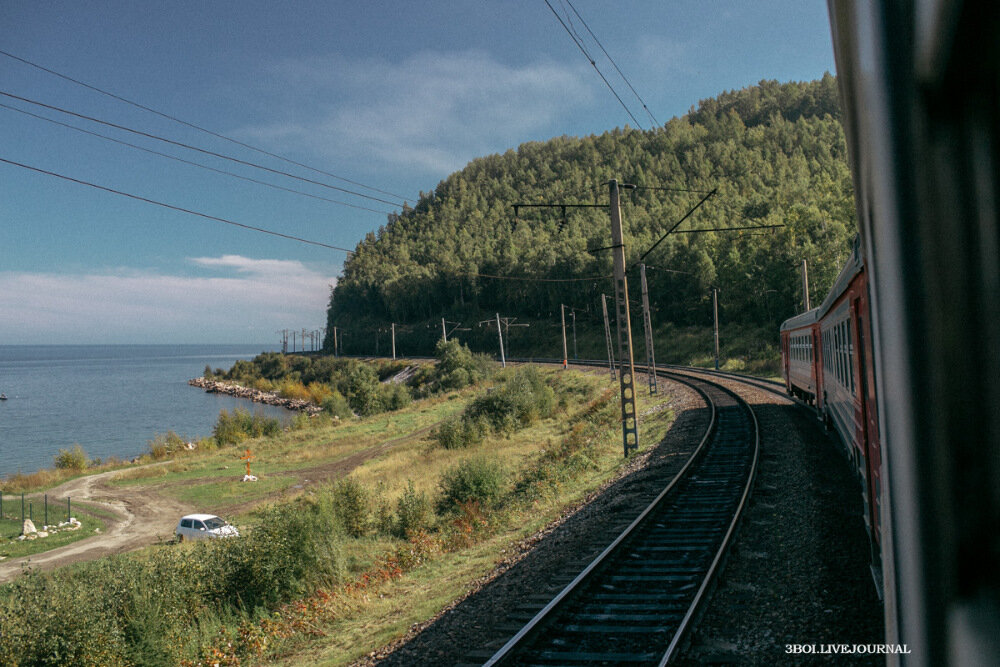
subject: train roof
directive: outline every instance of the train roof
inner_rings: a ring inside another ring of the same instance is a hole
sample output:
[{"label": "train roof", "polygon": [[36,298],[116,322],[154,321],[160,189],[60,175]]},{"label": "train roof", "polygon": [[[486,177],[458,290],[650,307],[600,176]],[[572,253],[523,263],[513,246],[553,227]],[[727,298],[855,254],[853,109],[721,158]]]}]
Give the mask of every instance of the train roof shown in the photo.
[{"label": "train roof", "polygon": [[819,318],[820,308],[815,308],[785,320],[780,327],[780,331],[787,331],[801,328],[815,323]]},{"label": "train roof", "polygon": [[785,320],[780,327],[780,331],[794,330],[814,323],[824,317],[848,287],[855,276],[864,269],[860,243],[860,238],[856,236],[851,254],[834,283],[830,291],[820,306]]},{"label": "train roof", "polygon": [[856,275],[862,271],[864,267],[860,244],[860,237],[856,237],[853,246],[851,254],[834,283],[830,291],[822,303],[819,308],[819,318],[824,317],[834,304],[846,290]]}]

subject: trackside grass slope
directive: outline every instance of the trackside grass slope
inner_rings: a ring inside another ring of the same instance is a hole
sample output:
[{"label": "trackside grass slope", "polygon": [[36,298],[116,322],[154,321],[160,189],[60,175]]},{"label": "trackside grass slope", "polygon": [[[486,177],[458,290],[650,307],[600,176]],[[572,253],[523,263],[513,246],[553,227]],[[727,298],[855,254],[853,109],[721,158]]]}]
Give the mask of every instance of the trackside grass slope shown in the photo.
[{"label": "trackside grass slope", "polygon": [[[494,567],[508,546],[534,533],[613,476],[622,465],[617,390],[604,373],[510,368],[489,382],[415,402],[397,412],[336,425],[323,418],[300,420],[295,430],[217,450],[188,453],[155,469],[123,470],[115,484],[135,486],[215,507],[232,507],[242,538],[191,544],[164,544],[51,573],[32,573],[0,588],[0,665],[44,664],[47,656],[60,655],[60,664],[345,664],[402,635],[413,624],[432,617]],[[480,441],[455,450],[442,447],[437,431],[443,421],[469,419],[486,421]],[[665,434],[673,417],[669,410],[649,410],[670,397],[647,397],[639,394],[644,444],[653,444]],[[232,481],[245,471],[237,456],[249,447],[257,458],[251,463],[260,486]],[[253,499],[272,495],[286,499],[256,508]]]}]

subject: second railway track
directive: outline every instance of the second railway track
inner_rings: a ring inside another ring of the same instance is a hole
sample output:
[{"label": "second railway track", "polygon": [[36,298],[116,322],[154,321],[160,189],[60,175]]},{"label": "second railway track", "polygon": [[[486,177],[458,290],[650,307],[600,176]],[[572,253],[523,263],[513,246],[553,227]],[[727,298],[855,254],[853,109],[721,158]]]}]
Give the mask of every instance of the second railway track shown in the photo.
[{"label": "second railway track", "polygon": [[713,407],[712,424],[695,454],[653,502],[629,527],[488,661],[485,665],[536,664],[665,664],[673,656],[702,603],[723,560],[751,488],[758,460],[759,430],[753,410],[734,393],[706,379],[666,373],[661,374],[694,387]]}]

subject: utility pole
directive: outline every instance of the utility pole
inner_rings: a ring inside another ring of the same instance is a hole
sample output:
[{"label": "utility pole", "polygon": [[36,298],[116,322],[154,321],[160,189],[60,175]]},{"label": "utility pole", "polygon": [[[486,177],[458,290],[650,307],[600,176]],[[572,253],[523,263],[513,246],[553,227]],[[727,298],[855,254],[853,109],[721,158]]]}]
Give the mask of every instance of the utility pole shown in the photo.
[{"label": "utility pole", "polygon": [[612,247],[614,263],[614,277],[616,297],[617,326],[620,364],[619,375],[624,456],[628,456],[630,452],[638,450],[637,412],[635,403],[633,350],[631,333],[627,283],[625,272],[625,260],[619,196],[619,186],[616,178],[609,181],[609,205],[612,233]]},{"label": "utility pole", "polygon": [[395,333],[395,326],[393,322],[391,325],[392,347],[392,359],[396,361],[396,356]]},{"label": "utility pole", "polygon": [[807,311],[811,309],[809,292],[808,269],[807,259],[802,259],[803,296],[804,310]]},{"label": "utility pole", "polygon": [[294,353],[296,350],[296,332],[292,330],[292,352]]},{"label": "utility pole", "polygon": [[302,327],[301,334],[301,342],[302,352],[306,352],[306,329]]},{"label": "utility pole", "polygon": [[713,301],[714,323],[714,342],[715,364],[715,370],[719,371],[719,332],[718,309],[718,301],[717,299],[718,289],[713,287]]},{"label": "utility pole", "polygon": [[650,395],[659,393],[658,392],[653,339],[646,273],[646,267],[644,263],[640,265],[641,287],[646,350],[647,354],[647,370],[649,390]]},{"label": "utility pole", "polygon": [[606,294],[601,294],[604,325],[610,375],[612,380],[617,379],[614,363],[613,349],[611,339],[609,320],[606,302]]},{"label": "utility pole", "polygon": [[442,334],[443,340],[446,344],[447,342],[447,334],[445,318],[443,316],[442,318]]},{"label": "utility pole", "polygon": [[572,325],[572,329],[574,346],[574,360],[577,361],[579,357],[578,356],[577,341],[575,323],[575,309],[571,309]]},{"label": "utility pole", "polygon": [[497,312],[496,317],[496,322],[498,330],[498,334],[502,367],[505,368],[506,366],[504,352],[502,332],[501,330],[499,314]]},{"label": "utility pole", "polygon": [[567,345],[566,328],[565,305],[561,303],[562,340],[563,352],[563,368],[568,369],[568,356]]},{"label": "utility pole", "polygon": [[335,358],[339,356],[338,351],[338,333],[337,328],[335,325],[333,328],[333,340],[334,354]]}]

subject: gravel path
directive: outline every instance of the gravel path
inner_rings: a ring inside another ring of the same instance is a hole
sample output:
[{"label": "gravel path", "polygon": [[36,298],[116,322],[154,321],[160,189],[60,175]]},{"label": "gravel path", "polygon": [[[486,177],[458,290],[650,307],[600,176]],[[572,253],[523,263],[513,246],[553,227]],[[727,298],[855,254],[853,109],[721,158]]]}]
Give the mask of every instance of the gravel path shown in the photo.
[{"label": "gravel path", "polygon": [[[879,659],[853,659],[846,656],[786,655],[785,644],[867,644],[883,642],[882,613],[869,573],[867,540],[861,515],[861,498],[845,459],[817,421],[785,399],[740,383],[723,381],[753,405],[761,424],[762,450],[757,482],[729,560],[713,595],[679,660],[681,665],[730,664],[743,665],[823,663],[824,659],[839,664],[879,664]],[[481,664],[567,583],[571,564],[581,570],[659,492],[681,465],[702,435],[709,414],[700,397],[690,389],[669,381],[666,388],[677,419],[663,442],[633,459],[621,476],[535,536],[516,546],[491,574],[474,584],[468,594],[434,619],[413,628],[407,637],[368,656],[358,665]]]}]

